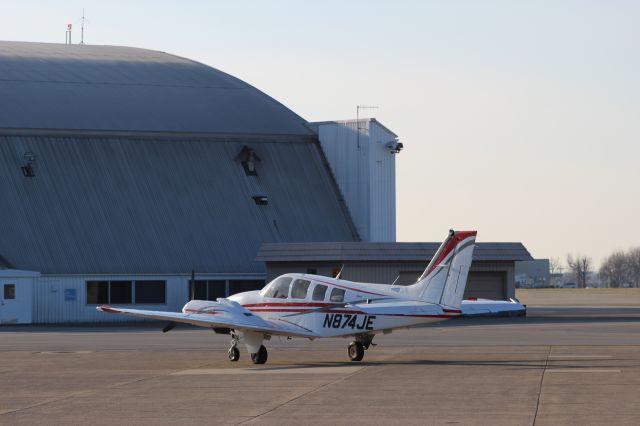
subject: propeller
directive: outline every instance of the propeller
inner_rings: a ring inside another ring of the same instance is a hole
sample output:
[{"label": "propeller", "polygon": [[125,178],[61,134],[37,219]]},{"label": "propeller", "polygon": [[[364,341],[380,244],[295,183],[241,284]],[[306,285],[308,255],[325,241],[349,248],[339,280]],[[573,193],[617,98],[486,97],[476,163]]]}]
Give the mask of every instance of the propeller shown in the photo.
[{"label": "propeller", "polygon": [[165,333],[173,329],[177,326],[177,322],[170,321],[162,330],[162,332]]}]

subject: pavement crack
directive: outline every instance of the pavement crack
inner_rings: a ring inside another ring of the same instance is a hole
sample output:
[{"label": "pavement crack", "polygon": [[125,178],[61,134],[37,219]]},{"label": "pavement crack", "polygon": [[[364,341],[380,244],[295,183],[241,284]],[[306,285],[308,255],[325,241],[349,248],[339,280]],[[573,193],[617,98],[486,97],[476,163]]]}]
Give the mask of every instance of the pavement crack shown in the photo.
[{"label": "pavement crack", "polygon": [[542,373],[539,385],[535,411],[532,425],[535,426],[539,409],[541,396],[545,374],[545,373],[547,369],[552,348],[552,346],[548,346],[548,351],[546,357],[545,364]]}]

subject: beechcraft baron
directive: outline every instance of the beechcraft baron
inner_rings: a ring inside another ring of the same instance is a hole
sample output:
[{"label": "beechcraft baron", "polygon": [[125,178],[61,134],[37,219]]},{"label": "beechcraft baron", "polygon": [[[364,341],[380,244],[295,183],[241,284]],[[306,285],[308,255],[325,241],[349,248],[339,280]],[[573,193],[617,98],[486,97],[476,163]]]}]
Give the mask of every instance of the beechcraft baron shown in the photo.
[{"label": "beechcraft baron", "polygon": [[166,331],[178,323],[187,323],[212,329],[218,333],[231,334],[231,346],[227,354],[232,362],[239,359],[238,343],[244,344],[254,364],[264,364],[267,360],[267,350],[262,343],[273,336],[296,337],[311,339],[333,337],[353,337],[347,351],[351,361],[360,361],[377,333],[388,333],[397,328],[406,328],[422,324],[439,322],[460,315],[462,300],[475,243],[476,231],[457,231],[452,230],[415,284],[407,286],[399,286],[350,282],[341,279],[305,274],[285,274],[272,281],[260,291],[249,291],[212,301],[192,300],[184,306],[181,313],[118,308],[105,305],[97,307],[98,311],[169,321]]}]

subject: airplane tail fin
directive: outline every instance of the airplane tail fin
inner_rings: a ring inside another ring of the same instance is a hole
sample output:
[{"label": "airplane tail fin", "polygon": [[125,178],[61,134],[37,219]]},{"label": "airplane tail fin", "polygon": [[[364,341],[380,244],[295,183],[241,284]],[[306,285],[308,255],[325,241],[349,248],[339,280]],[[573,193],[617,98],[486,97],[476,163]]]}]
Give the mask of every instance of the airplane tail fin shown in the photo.
[{"label": "airplane tail fin", "polygon": [[450,309],[459,310],[465,289],[469,270],[471,264],[477,231],[456,231],[450,230],[448,237],[442,244],[417,282],[407,288],[408,293],[413,297],[419,300],[438,304]]}]

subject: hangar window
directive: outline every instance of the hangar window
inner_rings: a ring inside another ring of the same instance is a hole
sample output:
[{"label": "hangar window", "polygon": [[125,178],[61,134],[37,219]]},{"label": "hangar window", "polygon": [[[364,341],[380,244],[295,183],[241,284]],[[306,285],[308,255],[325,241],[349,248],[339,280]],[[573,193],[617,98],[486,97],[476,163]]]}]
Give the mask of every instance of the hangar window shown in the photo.
[{"label": "hangar window", "polygon": [[345,290],[343,289],[337,288],[333,288],[330,295],[330,301],[333,302],[343,302],[344,300]]},{"label": "hangar window", "polygon": [[109,281],[89,281],[86,283],[87,297],[87,304],[109,304]]},{"label": "hangar window", "polygon": [[279,277],[268,285],[267,289],[265,293],[265,297],[286,299],[288,297],[289,287],[291,283],[292,279],[291,277]]},{"label": "hangar window", "polygon": [[4,284],[4,299],[6,300],[15,299],[15,284]]},{"label": "hangar window", "polygon": [[207,300],[214,301],[218,298],[226,297],[226,280],[195,280],[195,290],[190,281],[189,297],[195,300]]},{"label": "hangar window", "polygon": [[291,299],[305,299],[311,282],[307,280],[297,279],[293,283],[291,291]]},{"label": "hangar window", "polygon": [[229,280],[229,295],[235,294],[237,293],[249,291],[260,290],[264,287],[265,281],[263,280]]},{"label": "hangar window", "polygon": [[135,304],[166,304],[166,281],[150,280],[148,281],[135,281]]},{"label": "hangar window", "polygon": [[110,299],[109,303],[120,304],[132,304],[132,281],[110,281],[109,292],[110,294],[109,299]]},{"label": "hangar window", "polygon": [[154,280],[139,281],[121,280],[116,281],[86,281],[86,290],[87,304],[166,304],[166,281]]},{"label": "hangar window", "polygon": [[324,285],[320,284],[317,284],[314,289],[313,291],[312,298],[313,301],[324,301],[326,293],[328,287]]}]

